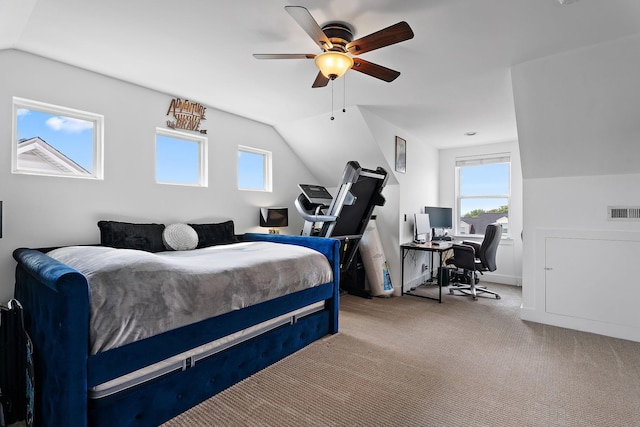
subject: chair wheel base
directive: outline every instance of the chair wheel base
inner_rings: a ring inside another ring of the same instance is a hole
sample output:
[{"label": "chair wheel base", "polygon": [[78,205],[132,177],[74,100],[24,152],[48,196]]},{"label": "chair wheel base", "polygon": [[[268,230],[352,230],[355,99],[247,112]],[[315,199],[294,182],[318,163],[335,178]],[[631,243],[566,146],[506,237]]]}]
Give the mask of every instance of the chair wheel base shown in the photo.
[{"label": "chair wheel base", "polygon": [[[494,296],[497,300],[501,299],[501,296],[493,291],[489,290],[484,286],[478,287],[475,290],[475,292],[469,287],[454,286],[449,288],[449,294],[459,296],[471,296],[475,302],[479,299],[477,294],[489,294]],[[455,293],[456,290],[460,292],[460,294]]]}]

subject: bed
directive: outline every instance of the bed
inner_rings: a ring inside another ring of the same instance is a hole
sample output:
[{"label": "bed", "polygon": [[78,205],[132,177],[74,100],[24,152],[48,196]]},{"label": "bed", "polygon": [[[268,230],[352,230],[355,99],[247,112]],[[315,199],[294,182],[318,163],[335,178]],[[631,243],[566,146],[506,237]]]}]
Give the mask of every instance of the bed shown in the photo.
[{"label": "bed", "polygon": [[[13,252],[17,262],[15,296],[24,306],[26,328],[34,343],[36,425],[79,426],[111,426],[158,425],[215,394],[328,334],[338,332],[340,242],[327,238],[248,233],[240,236],[233,235],[233,222],[190,226],[197,231],[197,246],[189,250],[167,251],[166,242],[156,240],[166,230],[163,224],[148,224],[142,234],[138,225],[101,221],[101,245],[39,249],[20,248]],[[315,277],[322,282],[290,287],[288,282],[300,282],[289,274],[292,266],[261,267],[253,276],[244,270],[242,264],[246,253],[263,251],[281,253],[275,248],[312,252],[310,260],[293,262],[309,270],[311,264],[330,270]],[[182,289],[197,285],[182,276],[194,272],[202,286],[210,286],[207,274],[224,275],[213,291],[195,291],[195,297]],[[93,263],[97,259],[109,260],[104,268],[117,271],[116,279],[104,280]],[[165,266],[170,278],[142,277],[141,270],[157,271],[157,262]],[[163,283],[154,291],[145,290],[143,283]],[[211,301],[228,300],[229,308],[217,308]],[[136,267],[123,270],[131,255],[135,257]],[[221,271],[209,272],[206,258]],[[174,294],[179,302],[166,302]],[[109,303],[109,294],[120,295]]]}]

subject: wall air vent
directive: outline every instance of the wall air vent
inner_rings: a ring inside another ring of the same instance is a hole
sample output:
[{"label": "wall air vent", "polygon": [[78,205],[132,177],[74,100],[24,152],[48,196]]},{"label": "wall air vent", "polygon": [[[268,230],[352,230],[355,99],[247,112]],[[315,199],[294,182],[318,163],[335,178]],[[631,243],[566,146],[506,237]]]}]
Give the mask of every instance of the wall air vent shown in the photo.
[{"label": "wall air vent", "polygon": [[608,206],[608,220],[640,220],[640,206]]}]

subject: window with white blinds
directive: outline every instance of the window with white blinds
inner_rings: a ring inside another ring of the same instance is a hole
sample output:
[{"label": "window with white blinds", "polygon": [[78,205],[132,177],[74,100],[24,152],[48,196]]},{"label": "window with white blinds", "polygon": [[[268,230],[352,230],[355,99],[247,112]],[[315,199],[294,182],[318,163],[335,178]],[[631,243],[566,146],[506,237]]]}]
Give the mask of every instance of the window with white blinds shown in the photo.
[{"label": "window with white blinds", "polygon": [[510,171],[511,161],[509,153],[498,153],[490,155],[456,158],[457,189],[456,224],[456,233],[460,235],[484,235],[487,224],[494,223],[502,224],[503,234],[507,234],[509,230],[509,209],[511,193],[510,188]]}]

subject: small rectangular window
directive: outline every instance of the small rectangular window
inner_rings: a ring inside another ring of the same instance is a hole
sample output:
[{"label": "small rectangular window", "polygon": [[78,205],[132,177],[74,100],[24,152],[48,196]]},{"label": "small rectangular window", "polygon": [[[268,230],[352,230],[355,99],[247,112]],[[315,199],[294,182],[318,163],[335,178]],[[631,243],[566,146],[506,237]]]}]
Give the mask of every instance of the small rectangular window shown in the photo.
[{"label": "small rectangular window", "polygon": [[207,187],[207,138],[167,129],[157,128],[156,133],[156,182],[163,184],[172,184],[198,186]]},{"label": "small rectangular window", "polygon": [[13,173],[103,179],[103,128],[104,117],[101,115],[15,97],[13,97],[13,124],[12,169]]},{"label": "small rectangular window", "polygon": [[487,156],[456,159],[457,181],[457,235],[472,234],[483,235],[487,224],[498,222],[502,225],[503,234],[509,234],[510,176],[510,156],[506,154],[497,154]]},{"label": "small rectangular window", "polygon": [[271,152],[244,146],[238,146],[238,188],[241,190],[272,191],[271,178],[272,174],[271,169]]}]

